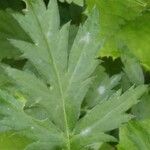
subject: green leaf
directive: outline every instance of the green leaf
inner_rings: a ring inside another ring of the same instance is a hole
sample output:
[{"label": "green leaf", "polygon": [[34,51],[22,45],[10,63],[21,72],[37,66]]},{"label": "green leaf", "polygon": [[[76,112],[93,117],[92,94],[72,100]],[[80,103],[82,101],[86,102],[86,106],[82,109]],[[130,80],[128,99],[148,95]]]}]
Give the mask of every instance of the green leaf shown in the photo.
[{"label": "green leaf", "polygon": [[[85,116],[86,117],[81,118],[77,124],[74,131],[76,136],[72,139],[74,147],[76,145],[77,148],[75,149],[79,149],[83,146],[87,144],[87,139],[89,138],[88,143],[89,141],[88,145],[92,144],[90,140],[93,139],[94,139],[95,143],[101,137],[107,141],[108,140],[114,140],[114,139],[106,134],[103,133],[117,128],[123,123],[129,121],[133,116],[126,113],[125,112],[132,106],[138,103],[138,100],[137,100],[145,90],[145,86],[140,86],[134,89],[133,87],[131,88],[126,92],[122,95],[120,95],[121,93],[120,91],[116,92],[113,96],[110,97],[108,101],[104,101],[101,103],[100,103],[88,112]],[[77,144],[80,140],[81,144]]]},{"label": "green leaf", "polygon": [[100,148],[99,150],[114,150],[115,148],[109,144],[103,144]]},{"label": "green leaf", "polygon": [[124,28],[120,31],[119,36],[118,38],[122,39],[123,42],[128,48],[140,61],[144,66],[145,68],[150,69],[150,60],[149,45],[150,39],[149,41],[150,28],[150,24],[148,20],[150,19],[150,14],[149,12],[145,12],[141,17],[139,17],[133,21],[128,23]]},{"label": "green leaf", "polygon": [[121,75],[120,74],[112,76],[111,79],[107,74],[102,66],[98,66],[96,69],[96,70],[93,75],[95,78],[94,77],[93,82],[86,96],[84,104],[86,106],[84,107],[91,108],[104,100],[106,100],[115,92],[117,91],[113,89],[117,86],[118,86],[121,79]]},{"label": "green leaf", "polygon": [[112,0],[108,1],[102,0],[87,0],[88,10],[91,10],[92,7],[96,5],[98,8],[100,12],[101,24],[101,32],[103,33],[102,35],[109,37],[115,33],[116,33],[116,31],[120,30],[120,26],[121,26],[127,23],[125,22],[128,21],[135,19],[136,17],[141,15],[142,11],[146,9],[147,4],[145,0],[139,0],[141,1],[133,0],[126,0],[122,1],[118,0]]},{"label": "green leaf", "polygon": [[148,0],[136,1],[138,0],[132,0],[118,1],[120,0],[111,1],[107,2],[103,0],[87,0],[87,2],[89,10],[95,5],[98,7],[101,15],[101,30],[103,34],[101,38],[105,38],[106,42],[104,43],[104,47],[101,49],[100,54],[103,58],[103,56],[107,56],[107,57],[111,56],[114,58],[119,57],[121,54],[119,50],[123,47],[121,46],[125,46],[138,58],[145,68],[150,69],[149,46],[150,22],[149,24],[150,15],[149,10],[150,6]]},{"label": "green leaf", "polygon": [[142,98],[139,104],[138,104],[132,108],[132,112],[136,117],[136,119],[141,120],[146,120],[150,119],[150,108],[149,110],[150,104],[150,94],[146,93]]},{"label": "green leaf", "polygon": [[[32,41],[21,39],[12,38],[8,41],[22,53],[21,57],[28,60],[28,65],[26,65],[26,69],[20,70],[2,65],[2,67],[8,75],[11,83],[9,87],[5,86],[5,89],[9,91],[10,95],[3,91],[0,91],[0,112],[1,116],[0,127],[0,131],[3,133],[10,131],[15,134],[29,138],[32,142],[26,146],[25,150],[44,149],[44,150],[55,149],[73,150],[88,149],[92,144],[110,141],[117,141],[114,137],[108,134],[108,132],[119,127],[121,124],[130,120],[132,116],[126,113],[127,110],[137,103],[139,98],[145,93],[147,87],[143,85],[131,89],[122,95],[120,90],[113,95],[106,101],[94,104],[87,114],[81,117],[81,107],[95,76],[94,71],[97,76],[99,81],[100,74],[95,71],[100,62],[97,58],[97,54],[102,44],[102,43],[99,39],[99,13],[95,7],[90,15],[83,25],[80,26],[77,34],[70,47],[69,38],[69,31],[70,23],[65,24],[64,26],[60,27],[60,23],[59,12],[56,0],[51,0],[47,7],[42,0],[25,0],[27,7],[23,14],[15,13],[17,12],[12,13],[13,18],[17,21],[23,30],[26,32]],[[108,90],[114,88],[118,83],[120,79],[120,75],[108,79]]]},{"label": "green leaf", "polygon": [[143,121],[141,122],[137,121],[133,121],[124,126],[120,129],[120,142],[118,146],[118,149],[121,150],[129,150],[127,149],[137,150],[141,149],[148,150],[150,149],[150,122],[148,119],[147,121]]},{"label": "green leaf", "polygon": [[[21,39],[27,41],[31,41],[31,39],[29,37],[23,30],[19,25],[17,21],[11,16],[9,12],[4,11],[0,10],[0,51],[1,55],[0,56],[0,60],[4,58],[15,58],[19,56],[20,54],[19,50],[18,50],[10,44],[9,39],[13,38],[16,39]],[[11,29],[10,27],[11,25]]]},{"label": "green leaf", "polygon": [[14,134],[14,132],[7,132],[9,133],[4,133],[2,134],[1,132],[0,137],[0,149],[5,150],[21,150],[25,148],[27,144],[29,144],[31,141],[21,135],[21,136]]},{"label": "green leaf", "polygon": [[131,82],[133,84],[137,85],[144,84],[144,74],[141,66],[139,61],[131,54],[128,52],[129,51],[124,49],[121,56],[124,67],[124,71],[129,79],[130,81],[127,82]]},{"label": "green leaf", "polygon": [[54,141],[52,142],[58,144],[62,137],[55,125],[52,124],[48,119],[46,120],[37,120],[28,115],[24,112],[25,100],[26,99],[20,98],[16,99],[13,97],[7,94],[7,92],[1,91],[0,92],[0,112],[1,116],[0,127],[0,132],[3,133],[8,132],[12,132],[11,135],[13,136],[17,135],[22,136],[24,136],[32,140],[34,145],[36,141],[38,141],[42,143],[44,142],[45,144],[45,139],[47,142],[47,146],[50,147],[51,145],[49,141]]},{"label": "green leaf", "polygon": [[[29,34],[31,38],[34,43],[30,43],[26,41],[12,39],[9,41],[23,53],[22,57],[29,59],[38,71],[40,75],[41,79],[36,78],[36,76],[30,73],[23,72],[15,69],[6,68],[8,75],[15,79],[22,87],[22,91],[30,97],[32,103],[30,106],[37,104],[45,110],[48,114],[49,119],[56,124],[58,128],[64,132],[64,135],[67,140],[67,144],[68,150],[70,146],[69,135],[71,131],[74,127],[79,117],[81,104],[91,82],[90,74],[92,74],[99,62],[96,58],[96,55],[99,49],[100,45],[97,36],[99,32],[98,28],[98,13],[95,9],[92,14],[83,26],[81,26],[75,39],[69,54],[68,53],[68,43],[69,27],[69,23],[65,25],[60,29],[58,6],[57,5],[56,0],[51,0],[49,4],[47,10],[42,0],[35,1],[31,0],[26,1],[27,7],[25,12],[25,16],[14,12],[13,16],[19,23],[22,28]],[[32,84],[28,84],[28,81],[32,81]],[[37,97],[32,100],[33,95]],[[85,67],[86,67],[86,71],[82,71]],[[37,91],[37,87],[41,88]],[[46,23],[44,22],[50,20]]]},{"label": "green leaf", "polygon": [[[57,107],[53,107],[50,111],[54,122],[60,126],[62,130],[69,130],[66,127],[66,113],[70,113],[68,115],[68,119],[69,128],[72,128],[74,125],[79,113],[79,107],[91,81],[89,77],[96,67],[98,62],[95,58],[97,52],[99,47],[99,44],[96,36],[98,31],[97,30],[95,24],[97,24],[97,14],[96,10],[90,18],[93,20],[89,19],[85,25],[80,28],[69,55],[69,60],[67,60],[68,56],[67,50],[68,44],[68,38],[69,24],[67,24],[61,28],[59,32],[59,16],[57,6],[55,0],[51,0],[47,11],[43,3],[40,0],[35,3],[34,1],[27,1],[28,11],[25,17],[19,14],[14,14],[14,17],[19,21],[21,26],[29,33],[34,43],[28,43],[24,41],[12,40],[11,39],[11,43],[18,48],[24,53],[22,57],[28,58],[32,62],[39,72],[44,79],[46,80],[47,84],[51,85],[50,89],[46,89],[49,91],[51,98],[49,99],[56,99],[55,103],[51,100],[47,106],[47,100],[41,102],[47,107],[57,105]],[[86,67],[89,62],[90,62],[85,72],[81,71],[82,69]],[[46,20],[51,20],[46,24],[42,24]],[[80,93],[74,97],[74,92]],[[32,20],[33,24],[29,24],[29,20]],[[66,106],[68,102],[71,105],[71,106]],[[74,109],[69,110],[72,105]],[[90,56],[86,57],[85,52]],[[63,109],[69,109],[68,112]],[[42,13],[39,13],[39,8]],[[91,50],[89,47],[92,47],[92,52]],[[61,117],[63,119],[57,119]],[[77,75],[80,73],[80,76]],[[71,99],[75,99],[71,101]]]}]

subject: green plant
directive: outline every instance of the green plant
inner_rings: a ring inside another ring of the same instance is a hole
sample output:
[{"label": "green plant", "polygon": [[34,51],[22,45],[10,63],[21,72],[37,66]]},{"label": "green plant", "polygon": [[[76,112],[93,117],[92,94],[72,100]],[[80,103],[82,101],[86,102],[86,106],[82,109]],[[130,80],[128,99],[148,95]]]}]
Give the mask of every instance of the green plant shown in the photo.
[{"label": "green plant", "polygon": [[146,121],[137,121],[131,122],[124,126],[119,130],[121,130],[120,133],[120,144],[118,145],[118,149],[121,150],[128,149],[128,148],[133,150],[142,149],[149,150],[150,146],[149,137],[150,133],[149,128],[150,130],[149,125],[149,120],[144,120]]},{"label": "green plant", "polygon": [[[122,53],[121,57],[124,69],[121,72],[110,77],[103,66],[102,61],[98,56],[99,51],[103,48],[103,41],[99,36],[101,33],[100,29],[99,12],[97,8],[93,8],[86,21],[77,28],[69,22],[61,26],[58,5],[56,0],[51,0],[46,6],[43,0],[24,0],[26,5],[22,13],[10,10],[0,12],[1,21],[0,22],[1,62],[0,69],[1,73],[0,78],[0,138],[3,144],[0,148],[5,150],[87,150],[91,149],[98,150],[99,148],[104,149],[113,148],[112,144],[106,144],[106,142],[118,143],[117,135],[113,134],[114,130],[120,128],[120,142],[118,148],[123,147],[122,139],[126,137],[127,133],[122,137],[124,127],[119,127],[134,118],[133,114],[136,114],[136,108],[132,109],[133,106],[140,102],[141,98],[148,88],[144,83],[144,77],[143,72],[138,60],[134,56],[127,53]],[[16,65],[12,65],[11,61],[16,62],[16,59],[24,61],[21,68]],[[12,139],[16,142],[13,149],[9,144]],[[13,31],[9,26],[10,24],[13,28]]]}]

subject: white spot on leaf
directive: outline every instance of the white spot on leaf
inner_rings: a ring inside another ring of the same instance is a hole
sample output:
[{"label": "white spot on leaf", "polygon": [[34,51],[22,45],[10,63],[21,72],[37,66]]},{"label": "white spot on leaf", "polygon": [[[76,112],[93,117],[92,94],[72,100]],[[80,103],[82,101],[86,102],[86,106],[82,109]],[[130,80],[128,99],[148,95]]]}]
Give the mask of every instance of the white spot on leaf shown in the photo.
[{"label": "white spot on leaf", "polygon": [[92,129],[88,128],[84,130],[80,133],[85,136],[86,135],[90,133],[92,131],[90,130]]},{"label": "white spot on leaf", "polygon": [[33,130],[34,128],[32,125],[31,129]]},{"label": "white spot on leaf", "polygon": [[80,39],[80,43],[81,42],[89,43],[90,39],[90,33],[88,32],[84,35],[86,36],[84,36]]},{"label": "white spot on leaf", "polygon": [[35,43],[36,46],[40,45],[38,44],[40,43]]},{"label": "white spot on leaf", "polygon": [[50,86],[50,90],[53,90],[55,88],[52,86]]},{"label": "white spot on leaf", "polygon": [[35,102],[35,104],[41,103],[40,102],[42,99],[42,97],[38,97]]},{"label": "white spot on leaf", "polygon": [[100,95],[104,94],[106,89],[105,86],[99,86],[98,91]]},{"label": "white spot on leaf", "polygon": [[21,10],[25,13],[27,13],[29,10],[27,8],[25,9]]},{"label": "white spot on leaf", "polygon": [[51,31],[50,33],[49,31],[47,34],[47,37],[51,37],[52,35]]}]

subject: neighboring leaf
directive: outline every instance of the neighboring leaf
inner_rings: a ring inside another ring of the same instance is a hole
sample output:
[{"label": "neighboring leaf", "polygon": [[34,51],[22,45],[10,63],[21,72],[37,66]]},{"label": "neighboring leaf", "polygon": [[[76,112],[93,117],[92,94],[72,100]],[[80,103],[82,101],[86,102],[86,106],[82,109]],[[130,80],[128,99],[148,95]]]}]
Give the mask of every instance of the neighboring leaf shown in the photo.
[{"label": "neighboring leaf", "polygon": [[86,94],[85,102],[84,106],[87,107],[91,108],[102,101],[102,100],[106,100],[115,92],[117,91],[113,89],[115,88],[115,87],[119,85],[119,81],[121,80],[121,76],[120,74],[116,75],[115,75],[110,78],[109,77],[105,71],[103,67],[99,66],[98,66],[94,74],[92,75],[96,77],[92,80],[94,80],[89,90],[87,96]]},{"label": "neighboring leaf", "polygon": [[115,59],[121,56],[120,49],[120,44],[122,48],[122,42],[118,37],[117,35],[116,37],[117,32],[116,34],[108,38],[105,42],[103,47],[99,53],[100,56],[103,57],[109,57],[107,58],[112,57],[114,59]]},{"label": "neighboring leaf", "polygon": [[104,56],[112,56],[115,58],[119,56],[120,56],[120,47],[125,46],[137,57],[144,66],[145,68],[149,69],[150,64],[149,53],[149,45],[150,23],[149,24],[150,14],[148,10],[147,12],[143,13],[144,14],[136,18],[135,20],[127,22],[126,25],[123,26],[120,31],[118,31],[115,35],[110,37],[106,42],[104,47],[101,51],[101,55]]},{"label": "neighboring leaf", "polygon": [[149,69],[149,41],[150,25],[148,20],[150,19],[150,13],[148,12],[146,12],[141,16],[132,21],[127,22],[127,24],[121,28],[122,29],[115,34],[115,35],[110,37],[105,44],[101,54],[103,56],[112,56],[115,58],[121,55],[120,51],[120,47],[125,46],[140,60],[145,67],[145,68]]},{"label": "neighboring leaf", "polygon": [[144,95],[141,100],[139,104],[138,104],[132,108],[132,112],[136,117],[136,119],[141,120],[146,120],[150,119],[150,108],[149,110],[150,106],[150,93],[149,95],[148,93]]},{"label": "neighboring leaf", "polygon": [[7,12],[0,10],[0,60],[4,58],[12,58],[16,57],[20,55],[20,52],[10,44],[9,40],[10,38],[26,40],[27,41],[31,41],[29,37],[23,30],[19,25],[15,19]]},{"label": "neighboring leaf", "polygon": [[8,40],[0,38],[0,60],[2,60],[4,58],[15,58],[19,56],[20,54],[18,50],[17,52],[17,49],[12,46],[8,41]]},{"label": "neighboring leaf", "polygon": [[149,150],[150,148],[150,121],[148,120],[144,120],[146,121],[140,121],[142,122],[137,121],[133,121],[124,126],[120,129],[120,142],[118,146],[118,150],[130,150],[128,149],[135,150]]},{"label": "neighboring leaf", "polygon": [[72,149],[73,148],[79,149],[84,146],[92,144],[91,140],[94,139],[95,143],[97,143],[100,139],[101,141],[100,137],[103,137],[103,139],[108,140],[114,140],[108,135],[103,133],[117,128],[123,123],[129,121],[133,116],[126,113],[125,112],[132,106],[138,103],[138,99],[145,90],[145,86],[140,86],[136,88],[131,88],[126,92],[122,95],[120,95],[121,91],[116,92],[113,96],[110,97],[108,101],[104,101],[100,103],[88,112],[87,113],[77,124],[75,128],[74,132],[76,136],[72,138],[73,145]]},{"label": "neighboring leaf", "polygon": [[135,0],[126,0],[122,1],[118,0],[112,0],[108,1],[102,0],[86,0],[87,2],[88,10],[90,10],[96,5],[98,8],[100,12],[101,24],[101,31],[105,37],[106,36],[109,37],[115,33],[116,33],[116,31],[120,30],[121,25],[127,24],[126,23],[126,21],[132,20],[141,15],[143,10],[145,10],[147,5],[147,2],[144,0],[139,1]]},{"label": "neighboring leaf", "polygon": [[113,1],[95,0],[87,0],[87,4],[89,9],[96,5],[99,9],[101,16],[101,32],[103,33],[102,38],[105,38],[105,43],[103,48],[101,49],[100,54],[102,57],[107,56],[107,57],[111,56],[114,58],[116,58],[120,56],[120,51],[119,51],[122,46],[126,46],[140,61],[144,66],[145,68],[150,69],[150,59],[149,48],[150,50],[149,44],[150,40],[149,36],[150,32],[150,24],[149,22],[150,18],[149,7],[150,9],[149,0],[144,0],[140,1],[134,0],[127,0],[123,1],[117,0]]},{"label": "neighboring leaf", "polygon": [[124,71],[129,79],[130,81],[127,82],[131,82],[133,84],[137,85],[144,84],[144,74],[141,66],[138,60],[128,52],[123,52],[128,50],[124,49],[121,56],[123,64],[124,64]]},{"label": "neighboring leaf", "polygon": [[133,21],[128,23],[121,31],[120,30],[119,37],[117,38],[122,39],[123,42],[128,48],[140,61],[144,66],[145,68],[150,69],[150,50],[149,52],[150,47],[149,45],[150,41],[149,37],[150,31],[150,21],[149,23],[150,18],[150,14],[149,12],[145,12],[141,17],[139,17]]}]

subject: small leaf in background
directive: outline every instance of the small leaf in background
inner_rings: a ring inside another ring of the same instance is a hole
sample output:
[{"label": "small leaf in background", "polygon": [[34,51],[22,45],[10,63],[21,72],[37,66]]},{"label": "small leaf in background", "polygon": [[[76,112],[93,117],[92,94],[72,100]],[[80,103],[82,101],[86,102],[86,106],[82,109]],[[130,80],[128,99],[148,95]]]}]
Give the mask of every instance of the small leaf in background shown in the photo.
[{"label": "small leaf in background", "polygon": [[88,11],[89,10],[95,5],[99,8],[101,21],[100,27],[103,34],[104,35],[100,35],[105,39],[104,47],[101,49],[100,54],[103,57],[107,57],[111,56],[114,58],[116,58],[120,56],[120,52],[119,50],[122,45],[125,45],[142,63],[146,69],[150,70],[150,58],[149,49],[150,49],[149,45],[150,24],[149,22],[150,18],[150,14],[149,10],[150,6],[148,0],[143,0],[139,1],[135,0],[131,0],[119,1],[120,0],[111,1],[107,2],[103,0],[87,0]]},{"label": "small leaf in background", "polygon": [[116,33],[116,31],[120,30],[121,26],[126,24],[127,21],[134,20],[136,17],[141,16],[142,12],[146,9],[147,3],[145,0],[138,1],[136,0],[123,0],[125,1],[115,0],[106,1],[104,0],[88,0],[86,1],[88,8],[89,11],[96,5],[100,12],[101,24],[100,24],[102,35],[107,35],[105,36],[109,37],[115,33]]},{"label": "small leaf in background", "polygon": [[22,136],[16,135],[14,133],[8,132],[9,133],[0,134],[0,149],[3,150],[21,150],[25,148],[27,144],[29,144],[31,141],[28,139]]},{"label": "small leaf in background", "polygon": [[14,46],[10,44],[9,39],[13,38],[16,39],[20,39],[28,41],[32,41],[31,40],[27,34],[25,32],[19,25],[17,21],[11,16],[10,12],[5,12],[7,11],[0,10],[0,20],[1,18],[0,25],[0,60],[4,58],[15,58],[19,56],[20,54],[19,50],[14,47]]},{"label": "small leaf in background", "polygon": [[74,136],[72,140],[73,144],[72,143],[74,149],[80,149],[80,148],[85,146],[86,145],[90,145],[92,144],[92,140],[93,138],[96,144],[99,141],[105,142],[108,141],[115,141],[112,136],[109,135],[105,133],[114,129],[118,128],[121,124],[126,122],[130,120],[133,116],[129,114],[125,113],[130,107],[138,103],[138,100],[146,89],[145,88],[147,87],[143,86],[138,86],[138,87],[134,89],[133,87],[128,90],[128,91],[121,95],[121,91],[116,92],[116,93],[109,98],[109,100],[101,102],[89,111],[85,116],[86,117],[81,118],[77,124],[74,131],[76,136]]},{"label": "small leaf in background", "polygon": [[150,149],[150,121],[148,120],[144,120],[146,121],[133,121],[129,123],[128,124],[123,126],[120,130],[120,142],[118,146],[118,150],[148,150]]},{"label": "small leaf in background", "polygon": [[123,69],[125,73],[129,79],[131,83],[137,85],[144,84],[144,74],[141,66],[139,61],[131,54],[127,51],[129,50],[123,49],[125,50],[121,50],[123,51],[121,57],[124,67]]},{"label": "small leaf in background", "polygon": [[150,50],[149,52],[150,46],[149,47],[150,39],[149,37],[150,33],[150,21],[149,23],[150,17],[150,12],[148,11],[144,13],[143,14],[143,15],[137,18],[133,21],[128,23],[120,32],[119,34],[119,38],[122,39],[123,42],[128,48],[140,61],[146,69],[150,70]]},{"label": "small leaf in background", "polygon": [[133,115],[135,115],[137,120],[145,120],[150,119],[150,108],[149,110],[150,106],[150,94],[148,93],[146,93],[141,99],[140,103],[133,107],[132,110]]}]

